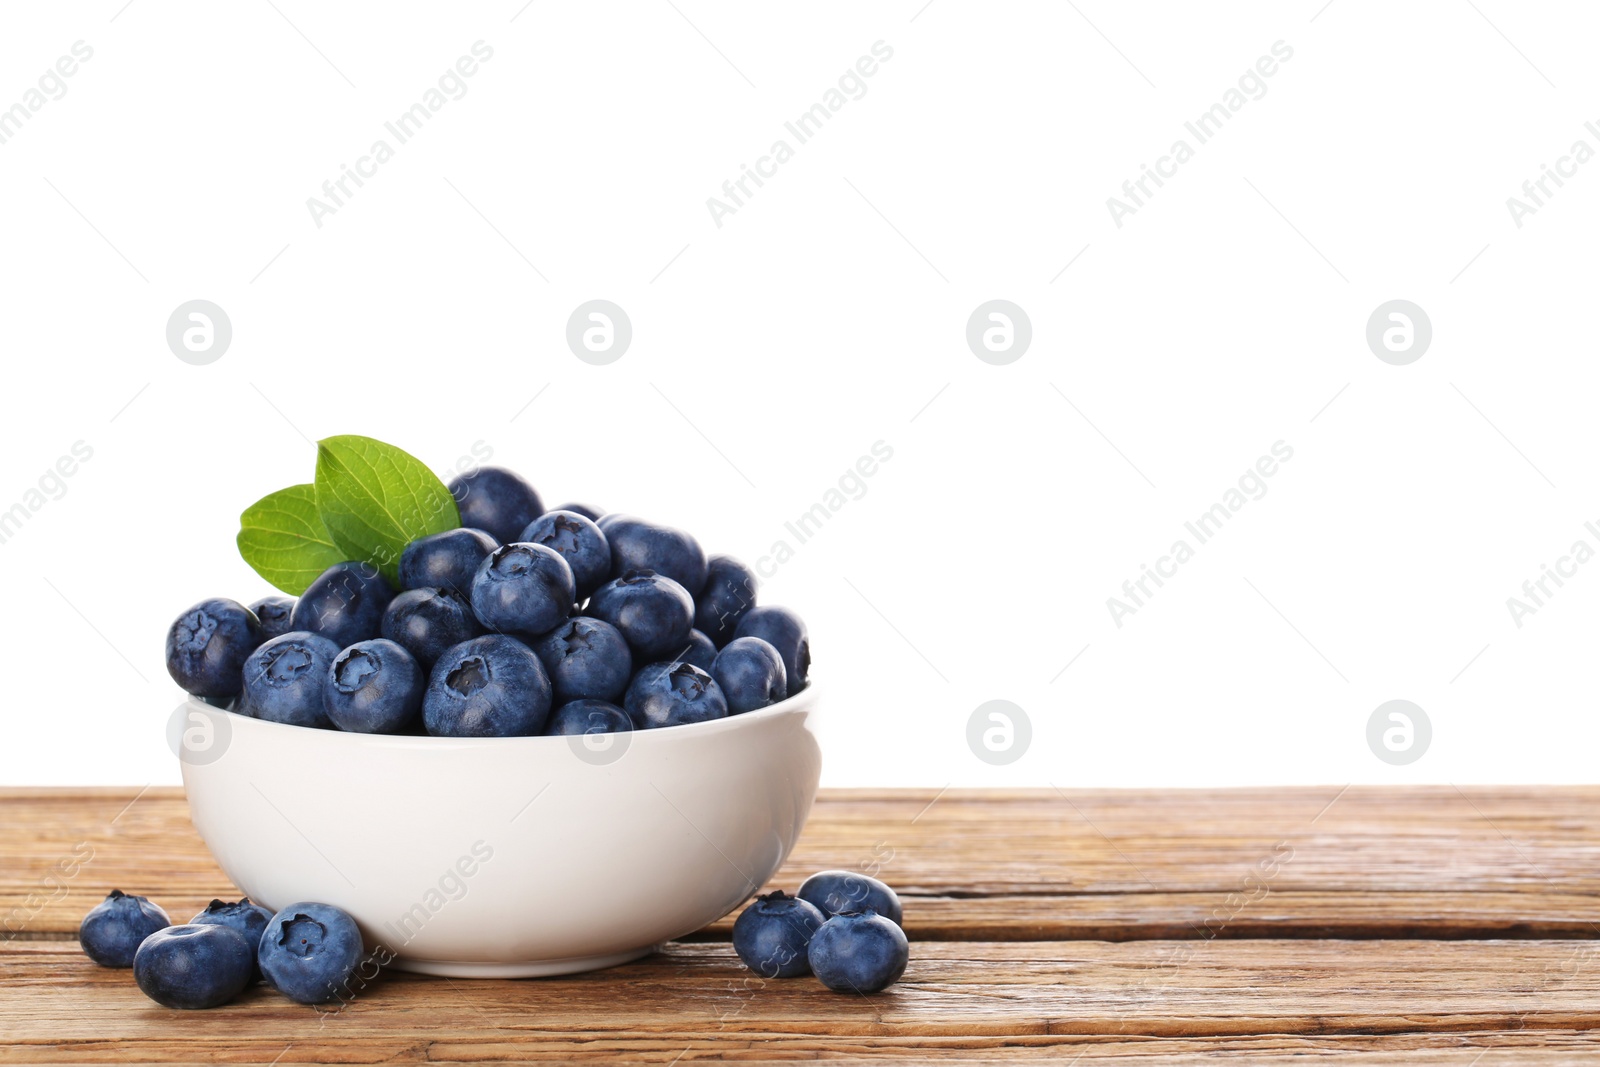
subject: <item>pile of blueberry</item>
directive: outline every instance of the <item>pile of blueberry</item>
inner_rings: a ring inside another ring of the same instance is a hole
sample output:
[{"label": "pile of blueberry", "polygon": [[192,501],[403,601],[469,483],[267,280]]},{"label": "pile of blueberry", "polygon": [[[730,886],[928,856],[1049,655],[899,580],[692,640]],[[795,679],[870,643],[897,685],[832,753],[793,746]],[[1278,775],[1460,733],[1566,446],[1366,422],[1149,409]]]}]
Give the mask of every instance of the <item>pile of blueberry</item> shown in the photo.
[{"label": "pile of blueberry", "polygon": [[259,979],[292,1000],[309,1005],[329,1002],[348,989],[363,955],[362,937],[353,919],[338,907],[312,902],[294,903],[275,914],[245,898],[233,903],[215,900],[187,924],[173,925],[166,911],[146,898],[113,890],[80,924],[79,941],[86,954],[101,967],[132,968],[137,984],[148,997],[169,1008],[208,1009],[230,1002]]},{"label": "pile of blueberry", "polygon": [[901,926],[902,906],[895,892],[880,880],[855,872],[828,870],[809,876],[794,897],[780,890],[757,897],[736,920],[732,935],[734,949],[746,966],[763,978],[788,978],[812,973],[827,987],[840,992],[876,993],[900,979],[909,960],[909,945]]},{"label": "pile of blueberry", "polygon": [[755,604],[756,575],[729,556],[706,556],[695,538],[680,530],[575,503],[547,512],[532,486],[509,470],[483,466],[448,483],[464,525],[412,541],[398,559],[399,593],[370,562],[340,562],[315,579],[298,599],[275,595],[245,606],[228,599],[209,599],[191,607],[171,625],[165,656],[170,675],[191,695],[246,715],[279,723],[362,732],[474,737],[604,733],[700,722],[759,709],[805,689],[810,660],[806,627],[792,610]]}]

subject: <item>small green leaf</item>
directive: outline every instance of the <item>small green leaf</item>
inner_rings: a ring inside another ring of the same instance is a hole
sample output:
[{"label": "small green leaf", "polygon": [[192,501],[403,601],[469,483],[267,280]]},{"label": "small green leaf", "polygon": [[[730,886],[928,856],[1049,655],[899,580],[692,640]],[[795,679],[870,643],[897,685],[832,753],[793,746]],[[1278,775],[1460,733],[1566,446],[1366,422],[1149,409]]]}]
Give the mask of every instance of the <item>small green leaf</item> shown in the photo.
[{"label": "small green leaf", "polygon": [[411,540],[460,526],[459,510],[451,493],[426,465],[401,449],[367,437],[348,435],[328,438],[319,442],[315,481],[316,503],[323,522],[345,559],[368,562],[378,567],[392,583],[396,582],[400,553]]},{"label": "small green leaf", "polygon": [[284,592],[297,596],[327,568],[348,558],[335,543],[318,510],[314,485],[304,483],[272,493],[253,504],[242,513],[237,543],[242,557],[266,580]]}]

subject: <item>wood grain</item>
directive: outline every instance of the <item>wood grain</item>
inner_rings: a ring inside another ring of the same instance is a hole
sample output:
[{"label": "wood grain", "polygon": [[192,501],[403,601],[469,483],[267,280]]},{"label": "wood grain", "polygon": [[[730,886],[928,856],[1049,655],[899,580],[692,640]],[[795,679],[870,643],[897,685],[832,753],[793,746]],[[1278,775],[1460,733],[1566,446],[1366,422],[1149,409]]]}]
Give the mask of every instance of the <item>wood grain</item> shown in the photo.
[{"label": "wood grain", "polygon": [[448,981],[400,975],[381,980],[335,1014],[297,1006],[261,988],[223,1011],[179,1013],[156,1007],[137,991],[128,972],[97,969],[66,943],[13,943],[0,952],[6,975],[2,1062],[140,1062],[165,1056],[180,1028],[183,1047],[199,1058],[226,1053],[269,1060],[290,1044],[312,1062],[369,1062],[426,1055],[433,1060],[518,1058],[629,1050],[674,1055],[686,1049],[764,1058],[813,1055],[824,1048],[901,1051],[1081,1048],[1142,1039],[1150,1053],[1178,1038],[1201,1050],[1226,1037],[1268,1040],[1435,1035],[1434,1050],[1476,1047],[1519,1031],[1584,1031],[1600,1027],[1600,975],[1589,943],[1263,940],[1226,942],[939,943],[919,945],[902,983],[875,997],[833,994],[809,978],[764,983],[748,975],[726,944],[673,945],[657,956],[606,972],[538,981]]},{"label": "wood grain", "polygon": [[171,1013],[142,997],[127,972],[94,968],[73,941],[80,916],[113,886],[152,895],[180,920],[231,889],[191,828],[178,790],[0,790],[0,952],[0,1063],[452,1063],[823,1059],[843,1063],[965,1062],[1366,1064],[1593,1063],[1600,1058],[1600,831],[1590,819],[1600,788],[1351,788],[1223,791],[833,792],[821,796],[801,842],[775,883],[789,888],[819,867],[874,867],[903,893],[914,956],[903,982],[876,998],[833,995],[811,979],[761,983],[740,966],[727,943],[727,919],[638,963],[594,974],[521,982],[473,982],[388,974],[335,1014],[294,1005],[261,988],[215,1012]]},{"label": "wood grain", "polygon": [[[793,890],[806,873],[826,867],[877,868],[907,899],[906,927],[914,938],[950,940],[1160,939],[1228,937],[1600,937],[1600,827],[1583,816],[1600,802],[1600,788],[1352,788],[1205,791],[824,792],[792,857],[772,883]],[[0,823],[19,832],[0,836],[0,929],[13,937],[71,937],[83,913],[113,887],[150,896],[185,918],[214,897],[234,892],[190,826],[181,790],[136,790],[0,790]],[[59,868],[87,851],[91,858],[69,879]],[[726,937],[727,920],[705,936]]]}]

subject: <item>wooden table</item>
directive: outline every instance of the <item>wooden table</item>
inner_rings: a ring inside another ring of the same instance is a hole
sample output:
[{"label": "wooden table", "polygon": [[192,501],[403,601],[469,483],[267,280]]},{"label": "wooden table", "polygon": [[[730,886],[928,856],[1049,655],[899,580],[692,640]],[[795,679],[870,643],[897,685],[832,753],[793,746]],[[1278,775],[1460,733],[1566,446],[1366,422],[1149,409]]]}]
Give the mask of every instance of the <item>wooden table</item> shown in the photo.
[{"label": "wooden table", "polygon": [[[80,954],[74,937],[79,918],[113,886],[151,896],[181,920],[232,890],[192,830],[179,790],[0,790],[0,798],[0,947],[0,1063],[383,1063],[614,1060],[683,1063],[706,1059],[928,1062],[1214,1063],[1557,1064],[1600,1060],[1600,826],[1594,816],[1600,788],[1444,787],[1198,791],[825,792],[778,884],[791,889],[812,869],[875,864],[903,896],[913,958],[902,982],[878,997],[830,994],[811,978],[763,983],[743,969],[727,944],[728,920],[640,962],[596,974],[528,981],[465,981],[394,975],[327,1016],[259,989],[214,1012],[172,1013],[143,998],[126,972],[98,969]],[[61,859],[88,857],[73,878],[51,877]]]}]

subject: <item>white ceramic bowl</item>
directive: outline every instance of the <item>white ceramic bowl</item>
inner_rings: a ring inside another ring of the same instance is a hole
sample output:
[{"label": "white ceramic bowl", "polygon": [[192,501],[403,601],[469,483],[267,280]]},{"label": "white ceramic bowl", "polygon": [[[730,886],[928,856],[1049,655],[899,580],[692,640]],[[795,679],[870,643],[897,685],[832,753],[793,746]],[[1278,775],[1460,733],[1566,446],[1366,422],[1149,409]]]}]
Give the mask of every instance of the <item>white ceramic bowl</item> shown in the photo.
[{"label": "white ceramic bowl", "polygon": [[821,759],[811,720],[818,690],[814,686],[767,709],[711,722],[595,738],[542,737],[479,739],[370,735],[284,726],[189,702],[175,715],[172,729],[194,744],[179,748],[192,821],[225,873],[254,900],[275,910],[295,901],[316,900],[343,907],[359,922],[370,950],[381,944],[403,969],[450,976],[515,977],[573,973],[623,963],[723,916],[746,900],[776,871],[796,842],[817,791]]}]

